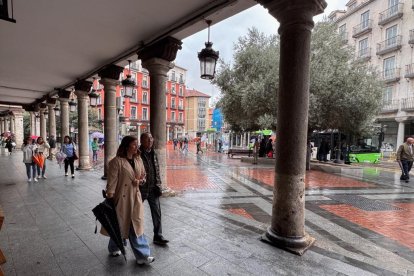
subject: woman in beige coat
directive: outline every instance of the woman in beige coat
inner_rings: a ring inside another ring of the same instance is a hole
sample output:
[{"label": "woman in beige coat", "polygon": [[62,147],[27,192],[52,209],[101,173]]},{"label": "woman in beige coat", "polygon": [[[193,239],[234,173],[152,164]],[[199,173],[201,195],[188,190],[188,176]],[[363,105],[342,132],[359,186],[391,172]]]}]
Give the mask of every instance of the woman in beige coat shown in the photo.
[{"label": "woman in beige coat", "polygon": [[[129,239],[130,244],[138,264],[148,264],[154,262],[154,257],[150,257],[150,250],[148,242],[144,235],[144,211],[140,191],[138,186],[145,182],[146,175],[144,166],[139,154],[137,138],[130,136],[125,136],[122,140],[117,152],[117,156],[110,161],[108,167],[108,178],[106,190],[107,198],[113,198],[120,227],[121,233],[123,239]],[[110,253],[114,256],[119,256],[121,253],[112,239],[110,239],[108,247]]]}]

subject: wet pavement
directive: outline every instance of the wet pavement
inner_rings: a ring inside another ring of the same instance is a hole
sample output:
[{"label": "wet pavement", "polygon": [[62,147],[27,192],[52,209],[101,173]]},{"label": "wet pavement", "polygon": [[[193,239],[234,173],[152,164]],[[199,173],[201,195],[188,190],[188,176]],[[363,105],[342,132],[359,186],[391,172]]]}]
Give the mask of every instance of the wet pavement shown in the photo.
[{"label": "wet pavement", "polygon": [[[240,162],[238,158],[230,159],[224,154],[209,152],[197,156],[191,146],[188,154],[168,148],[168,186],[178,192],[176,197],[162,199],[163,222],[164,236],[171,240],[167,248],[151,245],[156,261],[150,266],[141,267],[135,264],[132,252],[128,247],[127,264],[120,258],[109,257],[107,251],[107,238],[98,234],[94,234],[95,222],[91,209],[102,200],[101,191],[106,183],[99,178],[102,174],[101,161],[92,172],[76,172],[76,179],[67,178],[55,162],[48,162],[48,179],[33,183],[27,183],[21,153],[10,156],[0,156],[0,203],[5,211],[6,217],[0,236],[0,246],[5,253],[8,262],[3,267],[7,275],[130,275],[134,274],[155,275],[414,275],[414,179],[411,183],[400,182],[398,170],[394,168],[344,167],[339,175],[318,171],[309,171],[306,176],[306,231],[318,240],[315,244],[302,258],[260,242],[259,237],[270,224],[272,205],[272,190],[275,172],[273,165],[255,165]],[[145,232],[150,241],[152,237],[152,225],[148,205],[145,204]]]}]

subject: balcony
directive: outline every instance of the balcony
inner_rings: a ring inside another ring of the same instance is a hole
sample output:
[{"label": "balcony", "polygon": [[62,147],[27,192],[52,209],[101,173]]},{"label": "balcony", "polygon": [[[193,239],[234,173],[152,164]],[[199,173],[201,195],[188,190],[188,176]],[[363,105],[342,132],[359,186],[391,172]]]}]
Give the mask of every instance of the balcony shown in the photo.
[{"label": "balcony", "polygon": [[179,82],[180,84],[184,84],[184,79],[180,77],[179,80]]},{"label": "balcony", "polygon": [[372,30],[372,26],[373,20],[367,20],[354,27],[353,28],[353,33],[352,37],[355,38],[357,38],[363,35],[371,32]]},{"label": "balcony", "polygon": [[371,48],[364,48],[359,50],[357,56],[357,60],[363,62],[369,61],[371,58]]},{"label": "balcony", "polygon": [[143,81],[142,84],[142,88],[149,88],[148,83]]},{"label": "balcony", "polygon": [[403,15],[403,3],[399,3],[395,5],[384,11],[380,13],[379,22],[378,20],[378,25],[382,26],[394,20],[401,18]]},{"label": "balcony", "polygon": [[386,83],[390,83],[399,81],[400,79],[400,68],[391,68],[393,69],[389,69],[382,72],[383,81]]},{"label": "balcony", "polygon": [[179,105],[178,108],[180,110],[184,110],[184,107],[181,105]]},{"label": "balcony", "polygon": [[414,97],[410,97],[412,98],[406,98],[402,99],[401,108],[401,110],[406,111],[414,111]]},{"label": "balcony", "polygon": [[406,65],[405,73],[404,78],[405,78],[409,79],[414,78],[414,63],[412,64],[410,64]]},{"label": "balcony", "polygon": [[412,30],[410,30],[409,33],[409,39],[408,43],[410,44],[414,44],[414,29]]},{"label": "balcony", "polygon": [[403,36],[399,35],[390,38],[382,42],[377,44],[377,50],[376,54],[378,55],[382,55],[401,49],[402,45],[401,43],[402,39],[402,37]]},{"label": "balcony", "polygon": [[384,101],[382,106],[381,113],[388,113],[397,112],[399,108],[399,100],[387,100],[389,101]]},{"label": "balcony", "polygon": [[339,32],[340,39],[342,44],[347,44],[348,42],[348,32],[341,32],[340,34]]}]

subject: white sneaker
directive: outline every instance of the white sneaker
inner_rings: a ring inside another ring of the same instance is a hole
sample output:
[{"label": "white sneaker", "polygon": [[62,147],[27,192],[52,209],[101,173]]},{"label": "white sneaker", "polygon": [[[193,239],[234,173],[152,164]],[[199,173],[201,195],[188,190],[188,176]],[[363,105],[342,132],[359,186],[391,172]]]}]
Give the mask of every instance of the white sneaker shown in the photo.
[{"label": "white sneaker", "polygon": [[32,180],[34,180],[34,182],[38,182],[38,179],[36,177]]},{"label": "white sneaker", "polygon": [[68,176],[68,173],[65,173],[65,176]]},{"label": "white sneaker", "polygon": [[136,261],[138,265],[142,265],[145,264],[147,265],[153,262],[154,262],[155,258],[155,257],[150,256],[145,259],[140,259]]},{"label": "white sneaker", "polygon": [[120,256],[121,255],[121,251],[119,250],[117,251],[111,252],[111,255],[114,256]]},{"label": "white sneaker", "polygon": [[46,175],[43,175],[42,177],[43,179],[47,179]]},{"label": "white sneaker", "polygon": [[73,173],[71,177],[74,178],[75,178],[75,175]]},{"label": "white sneaker", "polygon": [[28,182],[31,182],[33,180],[30,178],[29,177]]}]

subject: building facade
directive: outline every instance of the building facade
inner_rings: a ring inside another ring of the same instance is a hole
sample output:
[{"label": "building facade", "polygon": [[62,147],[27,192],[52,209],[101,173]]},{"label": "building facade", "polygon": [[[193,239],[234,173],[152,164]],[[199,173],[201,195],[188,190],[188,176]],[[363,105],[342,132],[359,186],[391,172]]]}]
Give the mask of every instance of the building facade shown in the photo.
[{"label": "building facade", "polygon": [[338,10],[331,13],[329,18],[337,24],[342,40],[355,48],[356,59],[372,64],[381,74],[384,84],[381,111],[377,118],[377,122],[381,124],[381,129],[384,133],[384,142],[392,145],[394,149],[403,142],[406,136],[414,135],[414,49],[414,2],[410,0],[404,3],[397,0],[351,0],[346,5],[346,10]]},{"label": "building facade", "polygon": [[202,133],[206,131],[210,126],[211,120],[208,113],[210,96],[199,91],[192,89],[194,90],[187,90],[186,97],[186,108],[185,106],[186,114],[185,127],[190,140],[198,136]]},{"label": "building facade", "polygon": [[[138,136],[142,133],[150,130],[150,85],[149,72],[141,66],[141,60],[131,63],[130,70],[126,67],[120,77],[120,81],[125,78],[129,73],[136,82],[136,86],[132,98],[123,98],[123,87],[118,85],[116,91],[119,118],[119,127],[121,135],[134,135]],[[177,137],[183,136],[185,132],[184,126],[185,118],[185,94],[186,88],[185,83],[186,73],[186,69],[176,66],[168,72],[168,79],[166,83],[166,99],[167,141]],[[97,110],[99,120],[103,122],[104,114],[104,110],[103,106],[104,100],[104,92],[98,81],[94,81],[94,88],[99,94]]]}]

